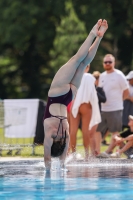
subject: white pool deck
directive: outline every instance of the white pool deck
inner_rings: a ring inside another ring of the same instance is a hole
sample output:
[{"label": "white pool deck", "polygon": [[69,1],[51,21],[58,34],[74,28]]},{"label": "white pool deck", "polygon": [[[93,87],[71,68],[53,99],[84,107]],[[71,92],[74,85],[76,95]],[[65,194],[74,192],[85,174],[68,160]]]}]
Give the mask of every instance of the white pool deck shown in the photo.
[{"label": "white pool deck", "polygon": [[39,160],[43,161],[45,159],[42,157],[36,157],[38,158],[34,157],[0,157],[0,162],[7,161],[11,161],[24,160]]},{"label": "white pool deck", "polygon": [[[35,160],[44,161],[44,158],[42,157],[24,157],[18,156],[16,157],[0,157],[0,162],[7,161],[12,161],[27,160]],[[112,159],[108,158],[109,159],[102,158],[102,160],[109,160],[107,161],[111,160],[112,162],[112,160],[117,161],[115,160],[119,161],[118,160],[121,162],[129,161],[130,159],[130,162],[133,162],[133,159],[119,158]],[[79,159],[79,160],[76,161],[78,162],[84,162],[83,159]],[[98,157],[97,160],[99,160]]]}]

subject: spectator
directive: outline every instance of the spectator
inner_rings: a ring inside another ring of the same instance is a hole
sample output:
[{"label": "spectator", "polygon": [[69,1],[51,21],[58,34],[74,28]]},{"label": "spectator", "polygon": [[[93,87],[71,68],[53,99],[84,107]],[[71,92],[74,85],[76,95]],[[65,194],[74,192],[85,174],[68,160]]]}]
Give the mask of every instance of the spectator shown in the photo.
[{"label": "spectator", "polygon": [[[133,158],[133,116],[131,115],[129,115],[129,121],[128,126],[131,128],[127,130],[120,134],[121,137],[117,136],[114,138],[114,142],[117,146],[118,145],[122,147],[116,152],[110,155],[111,158],[120,158],[122,153],[126,153],[124,154],[128,155],[129,158]],[[126,141],[126,144],[123,143]]]},{"label": "spectator", "polygon": [[103,130],[108,129],[112,134],[111,140],[109,145],[106,151],[101,153],[99,156],[101,157],[105,157],[105,158],[109,157],[115,146],[113,140],[113,138],[117,135],[119,135],[119,133],[122,129],[122,117],[123,103],[123,99],[127,98],[129,94],[128,84],[126,78],[123,73],[119,70],[115,68],[115,59],[113,55],[111,54],[107,54],[103,59],[103,66],[105,70],[100,76],[99,82],[99,86],[104,88],[105,93],[107,98],[106,102],[101,104],[101,113],[102,121],[98,126],[97,132],[102,132]]},{"label": "spectator", "polygon": [[79,125],[81,119],[81,128],[83,136],[83,143],[85,151],[85,159],[88,159],[89,153],[89,145],[91,149],[91,154],[93,155],[95,154],[95,150],[94,137],[93,133],[95,133],[97,125],[101,120],[99,108],[98,104],[98,100],[96,91],[95,86],[95,80],[93,76],[91,74],[87,73],[89,71],[89,67],[88,65],[83,76],[80,87],[79,88],[75,99],[73,104],[72,109],[70,116],[70,141],[73,154],[75,151],[76,153],[76,138],[77,132]]},{"label": "spectator", "polygon": [[128,117],[129,115],[133,115],[133,71],[130,71],[128,75],[126,77],[128,81],[129,85],[129,95],[124,101],[123,117],[123,129],[125,128],[129,128],[128,123],[129,119]]},{"label": "spectator", "polygon": [[106,102],[106,98],[105,93],[102,87],[98,87],[99,80],[100,74],[100,72],[98,71],[94,71],[92,75],[93,75],[96,80],[95,79],[95,84],[97,92],[99,104],[100,112],[101,110],[101,103],[105,103]]},{"label": "spectator", "polygon": [[[101,110],[101,103],[105,103],[106,101],[106,96],[104,91],[102,87],[98,87],[99,82],[100,72],[98,71],[94,71],[92,75],[93,75],[96,80],[95,81],[95,85],[97,92],[97,93],[99,104],[100,112]],[[98,155],[100,152],[101,142],[103,142],[107,144],[105,138],[108,134],[108,130],[106,128],[103,133],[100,134],[100,132],[96,132],[95,137],[96,149]]]}]

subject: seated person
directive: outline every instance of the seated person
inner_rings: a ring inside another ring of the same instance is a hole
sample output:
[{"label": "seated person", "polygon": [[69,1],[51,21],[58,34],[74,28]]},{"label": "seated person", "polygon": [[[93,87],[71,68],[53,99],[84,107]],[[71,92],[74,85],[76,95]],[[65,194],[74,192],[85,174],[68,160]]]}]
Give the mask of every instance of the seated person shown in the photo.
[{"label": "seated person", "polygon": [[128,116],[131,115],[133,115],[133,71],[130,71],[128,75],[126,77],[128,81],[129,87],[129,95],[124,101],[123,107],[124,105],[123,114],[122,120],[123,124],[123,131],[125,128],[129,128],[128,123],[129,119],[128,121]]},{"label": "seated person", "polygon": [[[111,154],[110,157],[113,158],[120,158],[122,153],[126,154],[129,157],[127,158],[131,158],[131,153],[133,156],[133,116],[131,115],[129,115],[129,121],[128,125],[130,128],[131,129],[126,129],[128,130],[122,132],[120,135],[121,136],[115,136],[114,138],[114,142],[117,143],[115,144],[120,146],[120,149],[116,152]],[[126,143],[123,142],[127,141],[126,142]]]}]

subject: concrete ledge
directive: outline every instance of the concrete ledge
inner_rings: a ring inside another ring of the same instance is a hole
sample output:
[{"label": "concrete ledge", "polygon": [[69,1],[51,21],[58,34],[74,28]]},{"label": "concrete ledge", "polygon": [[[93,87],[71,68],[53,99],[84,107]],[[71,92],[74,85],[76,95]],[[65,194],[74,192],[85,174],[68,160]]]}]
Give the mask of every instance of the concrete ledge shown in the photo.
[{"label": "concrete ledge", "polygon": [[43,162],[44,158],[40,157],[37,158],[33,157],[34,158],[30,157],[0,157],[0,162],[11,161],[15,161],[26,160],[30,161],[28,160],[42,160]]}]

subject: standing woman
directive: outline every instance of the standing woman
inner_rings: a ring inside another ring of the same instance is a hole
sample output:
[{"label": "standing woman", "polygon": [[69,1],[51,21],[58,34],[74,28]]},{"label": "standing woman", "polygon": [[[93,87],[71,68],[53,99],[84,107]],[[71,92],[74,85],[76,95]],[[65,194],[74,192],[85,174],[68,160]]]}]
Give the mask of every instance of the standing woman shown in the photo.
[{"label": "standing woman", "polygon": [[97,124],[101,122],[100,109],[99,111],[98,99],[96,90],[95,85],[95,78],[89,73],[88,72],[90,68],[90,65],[87,65],[79,88],[77,92],[76,96],[74,100],[70,114],[70,140],[72,153],[76,153],[76,143],[77,133],[80,121],[81,121],[81,127],[83,139],[83,144],[85,152],[85,160],[87,161],[89,157],[89,148],[91,151],[91,156],[95,156],[95,139],[94,135],[95,131],[95,125],[97,128]]},{"label": "standing woman", "polygon": [[[49,171],[51,167],[51,157],[59,157],[61,162],[62,167],[64,167],[64,163],[66,156],[69,144],[69,127],[67,119],[67,106],[71,101],[74,97],[80,85],[80,83],[86,67],[93,59],[95,55],[100,42],[104,34],[108,27],[107,21],[100,19],[92,29],[90,33],[75,55],[65,64],[59,69],[54,78],[51,85],[50,89],[48,93],[48,100],[44,116],[44,130],[45,134],[44,145],[44,155],[45,167],[46,171]],[[94,38],[96,40],[93,42]]]}]

